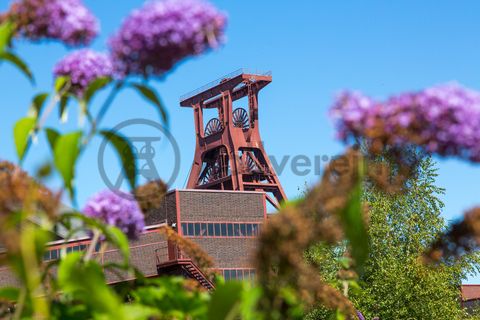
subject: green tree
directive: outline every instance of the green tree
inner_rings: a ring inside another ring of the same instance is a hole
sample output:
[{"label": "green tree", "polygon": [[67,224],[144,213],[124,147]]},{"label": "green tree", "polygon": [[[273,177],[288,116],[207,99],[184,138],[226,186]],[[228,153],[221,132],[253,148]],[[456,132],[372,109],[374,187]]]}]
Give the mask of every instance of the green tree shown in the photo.
[{"label": "green tree", "polygon": [[[370,222],[368,231],[370,247],[370,254],[363,273],[357,280],[360,289],[350,285],[348,293],[356,308],[362,312],[366,319],[377,317],[390,320],[399,319],[464,319],[465,315],[459,304],[459,287],[467,275],[476,273],[478,269],[478,255],[467,256],[458,261],[433,267],[425,266],[421,260],[421,254],[446,227],[445,219],[440,215],[444,205],[439,198],[445,190],[434,185],[437,171],[431,158],[427,157],[418,162],[417,174],[407,182],[407,192],[391,195],[376,189],[366,182],[363,197],[369,208]],[[339,271],[345,267],[345,245],[329,248],[322,244],[306,252],[307,259],[318,265],[323,276],[340,288],[347,283],[338,279]],[[312,319],[326,319],[329,312],[321,308],[308,315]]]}]

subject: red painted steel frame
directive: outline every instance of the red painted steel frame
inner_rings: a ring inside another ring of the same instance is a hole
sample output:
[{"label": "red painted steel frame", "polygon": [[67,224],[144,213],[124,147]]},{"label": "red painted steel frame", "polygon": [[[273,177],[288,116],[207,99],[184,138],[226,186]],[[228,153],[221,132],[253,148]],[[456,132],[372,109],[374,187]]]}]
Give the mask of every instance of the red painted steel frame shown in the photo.
[{"label": "red painted steel frame", "polygon": [[[273,198],[267,195],[266,198],[274,207],[278,208],[280,203],[287,199],[279,180],[264,149],[260,136],[258,122],[258,92],[271,82],[272,78],[270,74],[252,74],[242,72],[226,78],[198,93],[181,100],[180,105],[184,107],[192,107],[194,111],[196,138],[196,149],[193,164],[187,185],[187,189],[203,189],[249,191],[261,191],[272,194]],[[244,128],[235,126],[233,119],[233,101],[248,96],[249,124]],[[216,133],[206,136],[203,124],[203,110],[209,108],[217,108],[222,129]],[[205,176],[208,165],[219,172],[214,178],[207,181],[201,181]],[[228,168],[222,168],[219,164],[223,163],[225,154],[227,158]],[[256,169],[248,168],[247,161]],[[226,151],[224,156],[220,150]]]}]

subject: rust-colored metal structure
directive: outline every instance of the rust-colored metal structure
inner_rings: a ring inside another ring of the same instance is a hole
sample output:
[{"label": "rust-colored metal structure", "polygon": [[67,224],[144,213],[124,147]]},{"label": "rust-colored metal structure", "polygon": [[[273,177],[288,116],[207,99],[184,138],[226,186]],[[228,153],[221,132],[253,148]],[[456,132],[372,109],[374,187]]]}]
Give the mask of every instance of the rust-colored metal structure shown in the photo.
[{"label": "rust-colored metal structure", "polygon": [[[204,189],[250,191],[263,191],[267,193],[267,200],[278,209],[280,202],[287,200],[284,191],[265,151],[260,137],[258,121],[258,92],[272,81],[271,73],[255,73],[240,69],[190,93],[183,95],[180,99],[180,106],[193,108],[196,134],[196,149],[193,163],[187,185],[187,189]],[[218,117],[213,118],[204,126],[204,109],[218,109]],[[248,104],[246,108],[233,108],[233,102],[247,96]]]}]

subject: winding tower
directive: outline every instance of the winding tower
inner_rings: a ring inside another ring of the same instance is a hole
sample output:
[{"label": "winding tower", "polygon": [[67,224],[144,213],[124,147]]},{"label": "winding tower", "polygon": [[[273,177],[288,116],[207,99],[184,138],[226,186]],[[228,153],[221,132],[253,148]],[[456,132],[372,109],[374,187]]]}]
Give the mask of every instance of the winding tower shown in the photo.
[{"label": "winding tower", "polygon": [[[187,184],[187,189],[201,189],[251,191],[264,191],[267,199],[276,209],[286,197],[278,178],[265,151],[260,137],[258,121],[258,92],[272,81],[271,73],[253,73],[240,69],[187,94],[183,95],[180,99],[180,106],[193,108],[196,134],[196,149],[193,163]],[[204,125],[204,113],[205,109],[217,109],[218,114]],[[249,106],[233,108],[233,102],[246,97]]]}]

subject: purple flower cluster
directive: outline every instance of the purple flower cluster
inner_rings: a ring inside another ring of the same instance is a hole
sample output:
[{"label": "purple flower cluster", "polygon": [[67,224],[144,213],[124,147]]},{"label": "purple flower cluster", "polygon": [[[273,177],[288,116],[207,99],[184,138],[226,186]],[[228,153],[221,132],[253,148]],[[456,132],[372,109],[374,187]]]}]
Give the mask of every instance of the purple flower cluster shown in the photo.
[{"label": "purple flower cluster", "polygon": [[351,135],[357,136],[358,135],[362,135],[362,132],[372,125],[370,118],[375,118],[371,116],[374,112],[375,102],[370,98],[357,91],[344,91],[339,94],[330,110],[332,116],[335,120],[339,120],[337,124],[337,131],[339,139],[346,140]]},{"label": "purple flower cluster", "polygon": [[143,230],[144,226],[144,217],[136,201],[123,197],[115,192],[109,190],[105,190],[93,196],[87,203],[83,211],[87,216],[99,219],[105,223],[119,228],[131,239],[136,239]]},{"label": "purple flower cluster", "polygon": [[17,24],[19,33],[25,37],[33,40],[50,39],[60,40],[69,45],[85,45],[90,43],[97,34],[99,30],[99,24],[97,20],[93,15],[83,4],[80,0],[16,0],[12,6],[8,14]]},{"label": "purple flower cluster", "polygon": [[226,16],[210,4],[200,0],[166,0],[162,1],[153,1],[149,2],[141,8],[131,13],[124,22],[119,31],[111,38],[109,42],[115,67],[118,73],[123,76],[132,74],[147,76],[151,75],[160,76],[173,67],[179,60],[192,55],[197,55],[210,48],[217,46],[223,39],[223,32],[226,25]]},{"label": "purple flower cluster", "polygon": [[362,137],[370,140],[377,139],[385,144],[397,146],[417,145],[429,152],[436,153],[442,156],[455,156],[475,162],[480,162],[480,93],[463,87],[455,83],[437,86],[417,92],[409,92],[394,96],[383,102],[375,101],[358,93],[346,92],[339,95],[332,108],[332,115],[338,120],[338,131],[340,138],[346,140],[351,137]]},{"label": "purple flower cluster", "polygon": [[68,55],[58,62],[54,68],[54,73],[56,77],[61,76],[69,76],[72,87],[72,92],[78,96],[81,96],[88,85],[95,79],[103,77],[112,77],[113,73],[113,65],[108,55],[96,52],[89,49],[81,49]]}]

